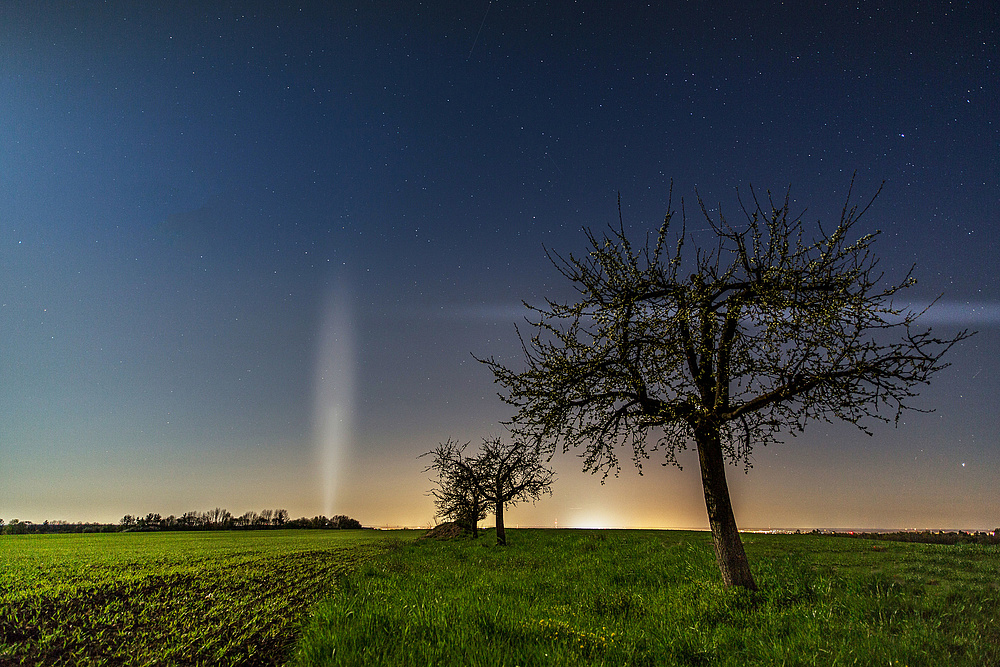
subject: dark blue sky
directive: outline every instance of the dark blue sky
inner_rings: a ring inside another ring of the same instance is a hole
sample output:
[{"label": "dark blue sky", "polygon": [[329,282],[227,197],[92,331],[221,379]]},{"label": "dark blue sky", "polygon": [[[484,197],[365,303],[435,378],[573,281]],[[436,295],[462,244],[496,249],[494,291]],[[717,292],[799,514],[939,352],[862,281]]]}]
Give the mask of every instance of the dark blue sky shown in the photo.
[{"label": "dark blue sky", "polygon": [[[474,439],[499,432],[509,410],[496,398],[491,376],[469,353],[516,360],[520,303],[570,293],[542,250],[582,251],[582,227],[615,222],[620,191],[626,225],[639,236],[663,219],[670,180],[691,211],[695,191],[736,218],[735,188],[787,189],[807,219],[836,220],[854,171],[860,198],[887,184],[865,224],[884,233],[877,246],[890,277],[917,265],[914,303],[944,295],[930,317],[944,334],[969,325],[982,333],[961,347],[920,405],[939,409],[869,438],[851,429],[823,428],[758,454],[755,471],[734,481],[741,525],[980,526],[1000,515],[994,484],[1000,469],[997,435],[999,285],[996,279],[1000,150],[997,62],[1000,13],[988,3],[705,3],[490,2],[249,4],[245,3],[5,3],[0,9],[0,518],[114,520],[127,513],[287,507],[293,515],[342,512],[376,524],[425,524],[433,513],[418,455],[448,437]],[[522,512],[525,523],[685,526],[705,523],[694,469],[631,472],[601,488],[567,455],[554,498]],[[323,427],[329,400],[338,401],[338,428]]]}]

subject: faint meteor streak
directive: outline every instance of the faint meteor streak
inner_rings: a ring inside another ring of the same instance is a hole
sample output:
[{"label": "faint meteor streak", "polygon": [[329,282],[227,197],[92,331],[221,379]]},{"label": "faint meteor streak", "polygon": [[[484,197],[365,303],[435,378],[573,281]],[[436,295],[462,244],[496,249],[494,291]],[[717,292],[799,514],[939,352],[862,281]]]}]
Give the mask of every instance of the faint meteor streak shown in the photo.
[{"label": "faint meteor streak", "polygon": [[493,0],[490,0],[478,31],[474,40],[473,44],[467,57],[467,60],[470,59],[474,49],[477,43],[491,6]]}]

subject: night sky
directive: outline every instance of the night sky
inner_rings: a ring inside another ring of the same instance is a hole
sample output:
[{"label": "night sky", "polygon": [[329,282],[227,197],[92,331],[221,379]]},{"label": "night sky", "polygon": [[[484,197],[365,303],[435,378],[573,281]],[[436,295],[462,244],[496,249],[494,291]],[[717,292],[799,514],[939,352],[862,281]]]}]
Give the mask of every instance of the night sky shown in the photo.
[{"label": "night sky", "polygon": [[[619,192],[626,227],[637,239],[663,221],[671,179],[690,216],[696,194],[737,220],[736,188],[786,192],[808,220],[835,224],[854,172],[858,201],[886,186],[861,227],[883,232],[876,245],[887,277],[900,279],[914,263],[918,285],[905,295],[916,307],[942,296],[924,320],[945,336],[969,326],[980,333],[952,350],[947,368],[914,404],[931,414],[908,413],[897,428],[875,424],[872,438],[852,426],[819,424],[783,444],[755,450],[753,470],[729,469],[738,523],[744,528],[907,527],[990,529],[1000,526],[1000,281],[997,277],[1000,183],[999,11],[990,2],[719,3],[526,2],[467,0],[423,3],[116,3],[5,2],[0,7],[0,518],[116,522],[125,514],[286,508],[292,516],[347,514],[367,525],[426,525],[434,515],[423,453],[443,440],[502,435],[512,409],[497,398],[491,373],[471,355],[521,364],[515,328],[526,302],[571,296],[571,288],[546,259],[544,247],[566,253],[586,250],[583,228],[616,223]],[[696,457],[689,451],[682,471],[649,462],[642,476],[629,467],[603,485],[571,454],[554,458],[559,477],[552,497],[509,512],[508,525],[707,527]]]}]

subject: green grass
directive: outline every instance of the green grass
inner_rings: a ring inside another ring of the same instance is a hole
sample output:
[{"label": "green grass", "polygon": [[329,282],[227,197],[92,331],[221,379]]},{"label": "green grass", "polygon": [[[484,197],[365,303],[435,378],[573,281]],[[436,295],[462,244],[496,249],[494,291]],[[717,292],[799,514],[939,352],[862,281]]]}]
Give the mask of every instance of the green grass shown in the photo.
[{"label": "green grass", "polygon": [[394,537],[378,531],[330,531],[280,530],[275,531],[140,533],[0,536],[0,665],[196,665],[282,665],[296,639],[310,608],[321,598],[329,595],[346,572],[385,550]]},{"label": "green grass", "polygon": [[316,609],[295,654],[293,665],[854,665],[999,665],[1000,657],[1000,548],[993,546],[951,546],[891,543],[808,535],[744,535],[761,592],[723,590],[707,534],[690,532],[509,530],[511,547],[495,548],[489,538],[445,542],[423,541],[400,543],[383,557],[366,561],[341,581],[333,596]]},{"label": "green grass", "polygon": [[272,665],[291,659],[293,665],[1000,665],[1000,546],[905,544],[809,535],[744,535],[761,591],[757,594],[722,589],[707,533],[688,532],[512,530],[509,548],[493,547],[492,536],[443,542],[412,540],[418,532],[290,531],[0,536],[0,665]]}]

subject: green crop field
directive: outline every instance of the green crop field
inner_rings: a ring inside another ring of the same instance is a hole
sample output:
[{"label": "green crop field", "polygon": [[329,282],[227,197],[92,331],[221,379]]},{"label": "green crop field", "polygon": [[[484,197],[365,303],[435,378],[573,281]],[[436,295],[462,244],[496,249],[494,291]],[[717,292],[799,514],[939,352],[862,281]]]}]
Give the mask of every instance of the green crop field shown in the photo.
[{"label": "green crop field", "polygon": [[508,548],[495,548],[489,532],[478,540],[414,540],[418,532],[282,531],[0,536],[0,665],[273,665],[577,665],[1000,665],[1000,546],[907,544],[809,535],[743,535],[761,592],[722,589],[707,533],[671,531],[510,530]]},{"label": "green crop field", "polygon": [[335,581],[360,562],[376,556],[401,535],[375,531],[277,530],[244,532],[191,532],[0,536],[0,665],[124,665],[267,665],[284,663],[310,608],[337,587]]},{"label": "green crop field", "polygon": [[584,665],[966,665],[979,667],[1000,665],[1000,550],[997,546],[904,544],[810,535],[743,535],[761,591],[723,590],[707,533],[666,531],[573,531],[509,530],[510,547],[498,548],[486,537],[440,542],[423,540],[401,544],[385,556],[362,563],[316,611],[295,654],[294,665],[467,665],[471,666]]}]

